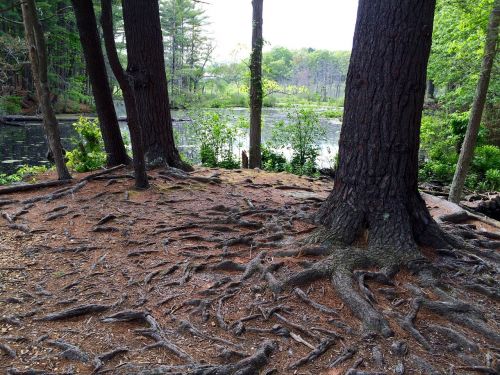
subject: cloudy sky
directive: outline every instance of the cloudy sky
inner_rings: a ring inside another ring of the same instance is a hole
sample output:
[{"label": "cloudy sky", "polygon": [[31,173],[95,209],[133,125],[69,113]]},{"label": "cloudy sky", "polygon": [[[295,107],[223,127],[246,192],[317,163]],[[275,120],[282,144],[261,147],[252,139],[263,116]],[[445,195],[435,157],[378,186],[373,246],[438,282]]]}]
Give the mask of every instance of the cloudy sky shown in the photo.
[{"label": "cloudy sky", "polygon": [[[264,0],[263,30],[266,43],[265,49],[269,49],[275,46],[282,46],[292,49],[307,47],[335,50],[351,50],[357,7],[357,0]],[[203,5],[206,10],[211,23],[208,28],[211,32],[216,44],[215,61],[232,61],[248,55],[250,49],[251,35],[251,23],[252,11],[251,0],[203,0],[209,4]]]}]

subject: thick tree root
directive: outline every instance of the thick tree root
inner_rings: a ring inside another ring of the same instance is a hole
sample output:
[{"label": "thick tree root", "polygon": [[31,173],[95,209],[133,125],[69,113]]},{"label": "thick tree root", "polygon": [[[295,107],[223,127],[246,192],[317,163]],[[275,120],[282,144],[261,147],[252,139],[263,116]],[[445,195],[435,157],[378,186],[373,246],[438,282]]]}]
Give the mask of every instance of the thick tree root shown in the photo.
[{"label": "thick tree root", "polygon": [[40,318],[35,320],[50,321],[62,320],[80,316],[89,314],[102,312],[107,310],[113,306],[109,305],[104,305],[91,304],[87,305],[83,305],[72,308],[58,312],[48,314]]},{"label": "thick tree root", "polygon": [[89,361],[89,355],[76,346],[68,343],[62,340],[48,340],[44,341],[49,345],[56,347],[63,351],[58,355],[62,358],[70,360],[75,360],[80,361],[85,363]]}]

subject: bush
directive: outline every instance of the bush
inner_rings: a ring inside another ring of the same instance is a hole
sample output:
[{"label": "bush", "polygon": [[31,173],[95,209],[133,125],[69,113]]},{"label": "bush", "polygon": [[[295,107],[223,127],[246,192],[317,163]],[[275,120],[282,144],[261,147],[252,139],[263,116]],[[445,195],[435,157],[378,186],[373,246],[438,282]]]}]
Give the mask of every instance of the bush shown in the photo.
[{"label": "bush", "polygon": [[276,124],[272,133],[270,145],[276,149],[290,148],[292,151],[292,156],[291,161],[285,169],[289,172],[300,175],[316,175],[317,171],[316,164],[316,159],[319,153],[320,145],[321,141],[326,140],[326,131],[319,122],[318,114],[313,109],[301,109],[295,108],[287,114],[287,121],[281,121]]},{"label": "bush", "polygon": [[488,189],[498,191],[496,190],[500,190],[500,169],[488,169],[485,174],[485,180]]},{"label": "bush", "polygon": [[202,165],[209,167],[218,167],[232,169],[240,167],[240,162],[235,158],[234,149],[239,138],[243,136],[243,129],[247,127],[247,122],[239,119],[233,125],[229,119],[218,113],[213,111],[207,111],[193,116],[194,120],[190,124],[188,129],[196,140],[200,145],[200,160]]},{"label": "bush", "polygon": [[14,114],[18,114],[21,112],[22,108],[22,97],[20,96],[3,96],[5,97],[0,97],[0,113],[4,113],[9,115]]},{"label": "bush", "polygon": [[[423,116],[421,127],[421,156],[423,160],[420,165],[419,176],[421,180],[430,180],[448,184],[452,181],[468,122],[468,112],[451,114],[446,118],[435,116]],[[478,139],[478,145],[475,150],[469,173],[464,184],[470,189],[478,190],[499,189],[496,175],[500,161],[500,148],[493,145],[485,145],[486,139],[486,130],[481,126]]]},{"label": "bush", "polygon": [[107,158],[104,150],[102,137],[97,120],[91,120],[80,116],[78,122],[74,123],[73,126],[78,135],[73,141],[77,146],[74,150],[65,153],[68,160],[67,165],[78,172],[85,172],[98,169],[104,166]]},{"label": "bush", "polygon": [[273,150],[267,146],[262,146],[262,166],[264,170],[268,171],[277,172],[281,172],[286,170],[287,166],[287,161],[283,154],[277,152]]}]

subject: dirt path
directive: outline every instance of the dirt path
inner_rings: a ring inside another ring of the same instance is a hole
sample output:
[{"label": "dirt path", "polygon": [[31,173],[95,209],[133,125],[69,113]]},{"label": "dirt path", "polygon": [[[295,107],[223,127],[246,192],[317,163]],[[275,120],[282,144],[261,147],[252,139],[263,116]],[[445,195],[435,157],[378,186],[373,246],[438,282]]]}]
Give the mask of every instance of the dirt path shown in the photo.
[{"label": "dirt path", "polygon": [[[498,232],[488,225],[471,221],[451,227],[470,239],[490,244],[490,259],[423,248],[425,255],[441,268],[440,274],[456,301],[450,301],[454,314],[473,313],[492,334],[480,334],[458,319],[452,322],[431,304],[416,305],[419,296],[431,302],[442,298],[407,271],[399,272],[393,285],[386,286],[368,278],[359,284],[373,293],[373,302],[389,321],[395,337],[366,337],[354,315],[345,307],[328,280],[320,280],[296,289],[273,293],[273,286],[294,272],[315,263],[314,248],[307,247],[300,256],[287,256],[286,251],[297,250],[315,227],[310,218],[332,187],[332,181],[253,171],[198,170],[188,179],[154,170],[151,190],[136,192],[124,170],[84,184],[78,191],[60,198],[29,203],[30,199],[62,189],[58,186],[34,192],[0,196],[0,371],[15,374],[75,373],[152,374],[395,374],[459,374],[494,373],[500,353],[498,267]],[[434,200],[429,207],[435,215],[444,213]]]}]

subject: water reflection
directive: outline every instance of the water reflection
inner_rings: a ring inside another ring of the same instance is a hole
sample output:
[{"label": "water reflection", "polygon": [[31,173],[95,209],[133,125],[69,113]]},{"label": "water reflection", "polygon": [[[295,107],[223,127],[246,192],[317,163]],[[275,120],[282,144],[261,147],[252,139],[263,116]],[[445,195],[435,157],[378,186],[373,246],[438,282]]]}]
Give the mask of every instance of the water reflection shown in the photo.
[{"label": "water reflection", "polygon": [[[28,122],[15,126],[0,125],[0,173],[12,173],[24,164],[35,165],[42,165],[48,163],[46,159],[47,145],[41,123]],[[318,162],[320,166],[325,167],[330,166],[333,156],[337,153],[340,128],[339,122],[331,119],[321,118],[321,124],[327,129],[327,141],[322,144]],[[177,134],[178,148],[192,160],[197,160],[198,147],[187,130],[187,121],[174,121],[174,127]],[[263,141],[268,140],[271,135],[272,126],[278,121],[286,119],[287,113],[285,109],[271,108],[263,108]],[[73,149],[71,140],[75,134],[71,123],[63,118],[59,120],[61,134],[63,146],[67,149]],[[242,117],[248,118],[249,114],[247,108],[236,108],[219,110],[235,121]],[[174,119],[185,120],[189,118],[189,114],[184,111],[173,111]],[[248,149],[248,137],[240,139],[241,149]],[[124,133],[129,133],[125,122],[121,122],[120,127]],[[283,150],[286,156],[290,154],[290,150]],[[240,152],[240,148],[234,152]]]}]

